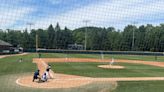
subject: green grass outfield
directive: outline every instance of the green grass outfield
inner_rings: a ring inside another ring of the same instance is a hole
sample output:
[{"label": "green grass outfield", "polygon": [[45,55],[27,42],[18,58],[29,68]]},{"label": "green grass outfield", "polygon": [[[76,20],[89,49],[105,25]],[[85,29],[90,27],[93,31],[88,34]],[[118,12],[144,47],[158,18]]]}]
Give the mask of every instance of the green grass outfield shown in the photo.
[{"label": "green grass outfield", "polygon": [[[155,58],[155,56],[140,55],[115,55],[107,54],[103,54],[104,58],[105,59],[109,59],[113,58],[118,59],[122,59],[137,60],[152,61],[162,61],[164,62],[164,56],[157,56],[157,60]],[[50,53],[45,53],[43,54],[42,52],[41,57],[44,58],[67,58],[65,57],[72,58],[94,58],[101,59],[102,57],[102,55],[100,54],[68,54],[54,53],[56,54],[52,53],[54,54]]]},{"label": "green grass outfield", "polygon": [[[98,90],[98,87],[94,84],[80,87],[76,88],[64,89],[34,89],[23,87],[16,85],[15,81],[18,77],[23,76],[27,74],[31,74],[37,69],[36,65],[32,62],[32,58],[38,57],[38,55],[36,54],[27,54],[29,55],[8,57],[1,59],[0,60],[0,92],[51,92],[97,92],[94,90]],[[113,69],[113,70],[102,69],[97,67],[97,65],[102,64],[107,64],[105,63],[51,63],[52,65],[52,69],[56,70],[55,71],[55,72],[62,73],[78,75],[84,76],[95,77],[123,77],[148,76],[164,76],[164,68],[162,68],[151,66],[145,65],[133,64],[119,63],[119,65],[123,65],[127,68],[122,70],[117,70]],[[112,91],[115,92],[163,92],[164,88],[164,81],[141,81],[139,82],[118,82],[118,86],[116,90]],[[43,54],[42,52],[42,57],[47,58],[62,58],[66,57],[79,58],[101,58],[101,55],[81,54],[58,54],[60,53],[54,54],[47,53]],[[120,55],[104,55],[104,58],[109,58],[113,57],[117,59],[128,59],[137,60],[154,61],[156,57],[152,56],[148,56]],[[161,62],[164,61],[164,57],[161,56],[156,60]],[[100,89],[102,87],[109,84],[104,83],[103,85],[99,85]],[[23,62],[20,63],[18,62],[20,58],[23,58]]]}]

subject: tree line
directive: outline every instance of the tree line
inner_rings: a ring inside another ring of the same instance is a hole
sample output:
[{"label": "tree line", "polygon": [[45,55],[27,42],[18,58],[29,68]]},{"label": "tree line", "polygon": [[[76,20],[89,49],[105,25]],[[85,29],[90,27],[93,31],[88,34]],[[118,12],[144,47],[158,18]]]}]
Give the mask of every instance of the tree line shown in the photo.
[{"label": "tree line", "polygon": [[[36,33],[38,36],[38,44],[39,48],[52,49],[67,49],[68,44],[75,44],[75,43],[83,45],[85,44],[85,34],[86,36],[87,46],[87,50],[100,50],[121,51],[146,51],[163,52],[164,50],[164,24],[162,24],[158,26],[154,26],[150,24],[145,25],[147,26],[142,25],[138,27],[137,27],[133,25],[127,25],[124,29],[123,31],[116,30],[114,27],[103,28],[101,27],[84,27],[71,30],[66,27],[62,30],[57,22],[57,24],[54,28],[52,24],[46,29],[36,29],[38,30],[33,29],[29,32],[28,33],[27,29],[23,30],[15,30],[7,29],[7,31],[0,30],[0,39],[10,43],[14,46],[20,46],[24,48],[25,49],[35,49],[36,41]],[[134,45],[132,45],[133,43],[133,35],[134,37]]]}]

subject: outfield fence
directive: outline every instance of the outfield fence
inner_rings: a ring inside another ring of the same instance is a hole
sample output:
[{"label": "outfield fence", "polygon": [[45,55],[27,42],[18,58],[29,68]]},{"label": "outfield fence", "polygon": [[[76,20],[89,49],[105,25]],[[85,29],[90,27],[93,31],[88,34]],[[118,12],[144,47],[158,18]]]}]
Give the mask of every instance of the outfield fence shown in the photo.
[{"label": "outfield fence", "polygon": [[38,49],[37,51],[32,49],[33,50],[24,50],[24,52],[31,52],[46,53],[68,53],[72,54],[70,53],[74,54],[72,53],[77,54],[113,54],[118,55],[116,54],[121,55],[145,55],[160,56],[164,56],[164,52],[150,52],[136,51],[104,51],[96,50],[98,51],[94,50],[68,50],[54,49]]}]

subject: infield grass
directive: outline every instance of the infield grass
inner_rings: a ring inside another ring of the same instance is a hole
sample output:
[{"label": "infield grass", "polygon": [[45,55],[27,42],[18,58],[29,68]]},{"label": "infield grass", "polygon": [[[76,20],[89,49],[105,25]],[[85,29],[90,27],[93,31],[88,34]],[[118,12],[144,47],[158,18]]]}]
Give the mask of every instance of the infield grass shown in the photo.
[{"label": "infield grass", "polygon": [[119,63],[115,64],[118,65],[120,65],[125,67],[125,69],[105,69],[97,67],[99,65],[105,65],[109,63],[92,63],[94,62],[90,63],[74,63],[68,62],[66,63],[51,63],[52,67],[53,70],[57,73],[62,73],[66,74],[77,75],[91,77],[160,77],[164,76],[164,68],[157,67],[153,66],[138,64]]}]

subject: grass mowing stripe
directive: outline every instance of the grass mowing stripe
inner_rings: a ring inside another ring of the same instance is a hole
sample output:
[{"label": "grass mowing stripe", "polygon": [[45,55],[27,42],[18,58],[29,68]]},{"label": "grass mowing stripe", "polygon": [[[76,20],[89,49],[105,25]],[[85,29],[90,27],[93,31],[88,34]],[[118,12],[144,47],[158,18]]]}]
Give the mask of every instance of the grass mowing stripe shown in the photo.
[{"label": "grass mowing stripe", "polygon": [[[146,65],[142,65],[136,64],[138,65],[132,64],[123,63],[119,63],[117,64],[122,65],[126,67],[125,69],[105,69],[99,68],[96,66],[101,65],[105,63],[72,63],[68,62],[70,63],[51,63],[52,67],[53,70],[58,73],[73,74],[82,76],[95,77],[151,77],[155,76],[162,77],[164,76],[164,74],[161,73],[164,72],[164,68],[157,67],[153,66]],[[160,71],[156,73],[157,70],[161,70]],[[161,75],[156,75],[159,74]],[[133,67],[135,68],[132,68]]]}]

